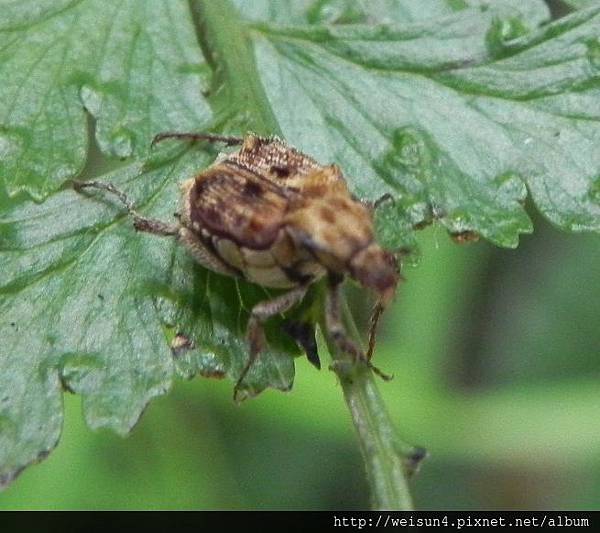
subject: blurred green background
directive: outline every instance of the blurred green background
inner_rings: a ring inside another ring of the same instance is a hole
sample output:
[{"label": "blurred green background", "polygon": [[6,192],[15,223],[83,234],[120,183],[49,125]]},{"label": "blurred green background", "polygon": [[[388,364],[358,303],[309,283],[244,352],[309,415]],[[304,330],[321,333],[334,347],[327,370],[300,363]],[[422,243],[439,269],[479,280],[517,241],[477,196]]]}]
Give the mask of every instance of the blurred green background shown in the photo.
[{"label": "blurred green background", "polygon": [[[455,245],[438,226],[420,232],[422,258],[419,266],[405,268],[406,282],[400,287],[396,303],[383,321],[376,361],[381,368],[396,375],[392,382],[379,384],[402,438],[427,448],[431,455],[412,482],[417,508],[475,509],[480,508],[600,508],[600,249],[598,237],[560,234],[541,219],[536,219],[536,233],[524,237],[518,250],[498,250],[485,243]],[[303,359],[298,359],[296,385],[291,393],[270,391],[238,407],[231,401],[231,383],[200,378],[177,384],[169,395],[152,403],[129,438],[123,439],[107,432],[94,433],[84,426],[78,396],[65,395],[66,420],[61,445],[42,464],[28,468],[0,498],[0,508],[91,509],[117,508],[170,509],[329,509],[366,508],[369,502],[363,468],[353,430],[335,375],[328,370],[317,371]]]}]

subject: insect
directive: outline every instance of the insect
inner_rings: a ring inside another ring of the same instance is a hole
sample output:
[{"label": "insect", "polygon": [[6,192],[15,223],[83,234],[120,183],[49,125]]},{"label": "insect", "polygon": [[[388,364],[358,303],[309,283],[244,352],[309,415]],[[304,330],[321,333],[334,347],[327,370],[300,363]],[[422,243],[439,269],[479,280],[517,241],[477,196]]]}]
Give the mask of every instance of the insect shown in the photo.
[{"label": "insect", "polygon": [[[216,142],[239,147],[237,151],[222,156],[210,167],[182,183],[181,211],[175,224],[142,217],[126,194],[109,183],[96,181],[74,182],[77,189],[96,188],[105,190],[117,196],[130,214],[137,230],[176,238],[201,265],[217,273],[244,279],[265,287],[287,289],[284,293],[255,305],[250,314],[247,327],[249,358],[234,388],[235,398],[246,375],[266,343],[263,325],[269,318],[289,310],[303,299],[310,285],[323,277],[327,278],[327,292],[324,315],[327,333],[339,349],[362,361],[384,377],[370,362],[375,342],[375,327],[380,314],[393,297],[400,277],[395,255],[379,246],[374,237],[373,211],[377,205],[359,201],[350,192],[340,168],[335,165],[324,166],[276,137],[262,137],[249,133],[242,138],[209,134],[166,133],[156,136],[154,143],[169,138]],[[342,323],[340,307],[340,287],[347,275],[379,296],[372,318],[368,353],[364,353],[347,335]],[[314,343],[314,330],[313,341],[305,343],[296,335],[298,342],[304,345],[311,362],[319,362],[306,346]],[[301,337],[308,338],[304,330]]]}]

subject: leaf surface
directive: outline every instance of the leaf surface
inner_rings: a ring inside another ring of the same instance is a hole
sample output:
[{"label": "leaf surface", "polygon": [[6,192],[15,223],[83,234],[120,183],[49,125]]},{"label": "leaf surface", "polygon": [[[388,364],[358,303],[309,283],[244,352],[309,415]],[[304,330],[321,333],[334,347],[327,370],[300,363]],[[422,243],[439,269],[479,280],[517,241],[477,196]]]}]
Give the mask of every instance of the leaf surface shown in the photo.
[{"label": "leaf surface", "polygon": [[88,140],[85,107],[96,121],[96,139],[104,153],[122,158],[145,156],[155,133],[175,129],[193,129],[207,123],[210,110],[200,91],[208,70],[200,52],[186,2],[180,0],[165,2],[158,0],[75,0],[18,2],[3,0],[0,4],[3,15],[0,25],[0,136],[0,176],[11,196],[22,189],[37,199],[42,199],[66,180],[80,173],[86,161]]}]

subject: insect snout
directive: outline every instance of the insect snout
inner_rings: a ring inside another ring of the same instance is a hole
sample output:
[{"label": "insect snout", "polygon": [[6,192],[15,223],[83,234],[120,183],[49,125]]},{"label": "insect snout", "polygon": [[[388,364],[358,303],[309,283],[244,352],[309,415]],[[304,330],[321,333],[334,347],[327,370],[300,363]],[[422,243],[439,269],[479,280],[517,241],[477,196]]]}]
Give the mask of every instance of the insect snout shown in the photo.
[{"label": "insect snout", "polygon": [[355,254],[351,260],[349,266],[350,275],[367,288],[372,289],[380,295],[381,303],[385,306],[390,302],[393,296],[400,277],[398,266],[396,259],[391,253],[383,249],[377,244],[373,242]]}]

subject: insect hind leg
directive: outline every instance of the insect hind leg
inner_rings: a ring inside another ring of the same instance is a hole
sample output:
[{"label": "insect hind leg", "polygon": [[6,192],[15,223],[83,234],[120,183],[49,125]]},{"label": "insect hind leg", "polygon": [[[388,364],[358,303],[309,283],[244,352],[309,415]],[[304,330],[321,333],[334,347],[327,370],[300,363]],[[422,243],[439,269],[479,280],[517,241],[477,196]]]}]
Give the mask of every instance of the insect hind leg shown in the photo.
[{"label": "insect hind leg", "polygon": [[363,351],[348,335],[343,325],[341,318],[341,297],[340,293],[342,277],[330,276],[329,283],[329,289],[327,295],[325,313],[325,320],[328,334],[339,350],[351,356],[355,361],[359,361],[363,363],[377,375],[386,381],[392,380],[392,376],[384,373],[370,361],[371,350],[374,345],[374,338],[370,338],[370,342],[369,357]]},{"label": "insect hind leg", "polygon": [[266,347],[266,341],[263,325],[265,321],[274,316],[289,310],[295,305],[300,302],[307,292],[308,285],[300,285],[287,292],[270,300],[260,302],[253,307],[248,323],[247,330],[247,338],[250,350],[250,356],[239,377],[234,388],[234,400],[238,401],[240,388],[248,372],[257,359],[259,354]]},{"label": "insect hind leg", "polygon": [[79,192],[83,189],[92,188],[104,190],[116,196],[124,206],[129,214],[133,219],[133,223],[136,230],[164,236],[178,236],[180,227],[175,224],[169,224],[156,219],[150,219],[139,214],[135,208],[134,202],[128,197],[126,193],[117,188],[113,184],[100,181],[81,181],[75,180],[73,183],[74,189]]}]

